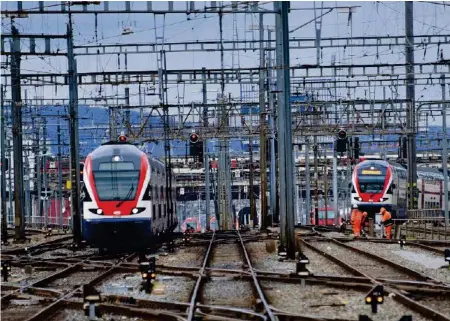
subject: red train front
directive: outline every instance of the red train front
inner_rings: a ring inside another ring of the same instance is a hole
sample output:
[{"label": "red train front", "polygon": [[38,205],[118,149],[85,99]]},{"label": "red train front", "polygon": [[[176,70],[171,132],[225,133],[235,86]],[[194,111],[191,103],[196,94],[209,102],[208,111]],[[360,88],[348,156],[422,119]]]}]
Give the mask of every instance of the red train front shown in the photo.
[{"label": "red train front", "polygon": [[83,220],[83,237],[89,244],[101,247],[148,247],[153,236],[158,236],[174,228],[175,216],[169,217],[169,207],[173,208],[173,200],[168,200],[166,172],[164,163],[149,157],[135,146],[124,142],[112,142],[103,145],[95,150],[86,158],[83,175],[84,179]]}]

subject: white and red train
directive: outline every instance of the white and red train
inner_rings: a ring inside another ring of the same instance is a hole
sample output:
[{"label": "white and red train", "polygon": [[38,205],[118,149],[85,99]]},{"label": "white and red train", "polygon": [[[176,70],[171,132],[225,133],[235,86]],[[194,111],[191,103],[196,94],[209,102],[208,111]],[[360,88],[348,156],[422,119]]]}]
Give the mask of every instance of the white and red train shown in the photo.
[{"label": "white and red train", "polygon": [[[408,184],[407,175],[407,169],[400,164],[391,163],[381,160],[366,160],[355,166],[352,178],[352,186],[351,199],[352,205],[356,204],[361,210],[366,211],[371,215],[380,211],[380,207],[384,207],[390,211],[394,218],[406,218],[407,212],[407,188]],[[444,208],[444,174],[436,169],[430,168],[418,167],[417,170],[418,209],[434,209],[441,210],[443,216]]]},{"label": "white and red train", "polygon": [[[105,247],[107,248],[123,246],[137,248],[142,248],[150,246],[155,237],[161,236],[176,227],[177,222],[175,212],[175,199],[169,200],[168,193],[168,181],[165,164],[158,160],[149,156],[133,145],[126,142],[122,135],[118,142],[111,142],[104,144],[93,151],[85,160],[83,176],[84,184],[84,197],[82,201],[83,217],[82,223],[83,237],[91,246]],[[175,181],[172,180],[172,195],[175,196]],[[173,208],[173,216],[169,217],[169,207]]]}]

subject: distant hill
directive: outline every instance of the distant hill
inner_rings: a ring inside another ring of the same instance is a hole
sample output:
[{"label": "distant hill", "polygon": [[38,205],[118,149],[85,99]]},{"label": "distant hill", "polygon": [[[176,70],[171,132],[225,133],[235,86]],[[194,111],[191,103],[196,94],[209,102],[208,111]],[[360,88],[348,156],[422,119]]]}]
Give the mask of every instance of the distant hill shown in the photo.
[{"label": "distant hill", "polygon": [[[109,112],[107,108],[95,106],[79,105],[79,124],[80,154],[83,158],[103,142],[109,140]],[[394,135],[377,136],[360,136],[361,147],[363,153],[370,154],[380,151],[383,147],[383,151],[395,153],[398,149],[398,136]],[[57,136],[56,125],[58,121],[58,115],[63,116],[68,115],[68,106],[38,106],[40,113],[46,119],[48,136],[55,145],[57,141]],[[430,126],[427,132],[422,132],[417,135],[417,152],[421,152],[432,149],[441,149],[442,138],[441,128],[436,126]],[[185,155],[187,151],[189,153],[188,141],[174,140],[171,144],[172,149],[171,152],[174,157],[181,157]],[[230,147],[232,156],[242,156],[242,154],[248,152],[248,140],[246,144],[239,140],[232,140],[230,142]],[[162,141],[158,143],[149,143],[147,149],[156,157],[163,157],[164,153],[164,144]],[[63,149],[63,154],[69,154],[68,120],[67,119],[61,121],[61,127],[63,134],[63,142],[67,144]],[[158,116],[151,116],[146,126],[154,128],[163,128],[162,118]],[[134,124],[139,123],[139,111],[130,111],[130,122]],[[217,151],[217,140],[211,140],[208,145],[208,149],[211,153]],[[123,110],[117,110],[117,124],[121,123],[125,114]],[[24,111],[23,118],[24,123],[31,122],[31,114]],[[170,116],[171,127],[175,125],[175,116]],[[51,148],[53,154],[57,154],[57,147],[53,145]],[[118,133],[126,130],[123,127],[117,126]],[[253,150],[258,152],[259,146],[255,145]],[[388,146],[380,141],[389,141]],[[450,127],[447,131],[448,136],[450,136]]]}]

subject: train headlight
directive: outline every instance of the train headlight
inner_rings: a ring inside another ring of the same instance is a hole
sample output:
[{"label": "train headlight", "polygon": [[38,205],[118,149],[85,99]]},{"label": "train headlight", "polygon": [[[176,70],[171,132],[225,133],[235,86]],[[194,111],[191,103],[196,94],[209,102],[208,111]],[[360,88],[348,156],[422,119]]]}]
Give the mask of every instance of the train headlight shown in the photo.
[{"label": "train headlight", "polygon": [[364,200],[360,197],[357,199],[360,201]]},{"label": "train headlight", "polygon": [[101,209],[97,209],[97,214],[101,215],[103,212],[103,210]]},{"label": "train headlight", "polygon": [[130,214],[138,214],[143,212],[143,210],[144,212],[146,208],[144,207],[137,207],[132,209]]}]

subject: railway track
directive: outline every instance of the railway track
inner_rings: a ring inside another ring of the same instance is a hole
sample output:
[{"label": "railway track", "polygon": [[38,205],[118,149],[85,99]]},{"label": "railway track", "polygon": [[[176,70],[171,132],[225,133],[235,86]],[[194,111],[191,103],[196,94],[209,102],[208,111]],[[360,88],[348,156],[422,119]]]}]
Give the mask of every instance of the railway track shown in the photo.
[{"label": "railway track", "polygon": [[[102,255],[87,251],[61,257],[50,255],[65,250],[48,248],[48,251],[32,256],[21,254],[9,254],[14,269],[24,269],[28,265],[33,265],[33,272],[26,281],[14,279],[2,284],[2,320],[85,320],[82,310],[82,285],[89,285],[101,292],[102,300],[98,308],[104,315],[113,318],[140,320],[192,320],[200,318],[216,319],[291,320],[357,320],[358,313],[366,313],[370,308],[364,302],[365,293],[376,283],[383,283],[390,293],[395,293],[395,298],[386,297],[386,303],[380,313],[385,317],[410,312],[415,316],[414,320],[449,320],[449,316],[436,314],[441,302],[446,305],[445,296],[450,296],[450,288],[426,276],[415,274],[408,278],[398,275],[401,279],[392,280],[377,278],[330,255],[324,255],[321,250],[309,248],[305,251],[310,259],[311,275],[303,278],[296,275],[295,261],[279,262],[274,248],[276,240],[267,235],[241,234],[235,231],[195,235],[188,244],[179,244],[174,254],[167,254],[163,249],[149,255],[157,257],[157,281],[152,293],[146,293],[140,290],[141,279],[136,254],[118,255]],[[416,302],[422,302],[428,307],[418,306]]]},{"label": "railway track", "polygon": [[[335,253],[330,255],[328,247],[325,252],[322,247],[317,247],[309,242],[301,240],[302,244],[327,258],[350,272],[368,279],[375,285],[384,285],[386,290],[394,295],[397,301],[426,317],[435,320],[450,320],[450,309],[440,309],[442,303],[446,307],[450,302],[450,284],[445,283],[394,263],[372,253],[367,253],[357,248],[331,238],[327,237],[313,228],[319,236],[324,237],[325,242],[331,242],[346,250],[350,251],[350,255],[345,256],[345,261]],[[358,255],[361,255],[389,266],[389,270],[395,270],[394,273],[400,273],[400,278],[405,275],[413,280],[392,279],[383,277],[377,278],[379,272],[379,268],[369,269],[374,266],[370,264],[363,265],[354,257]]]}]

